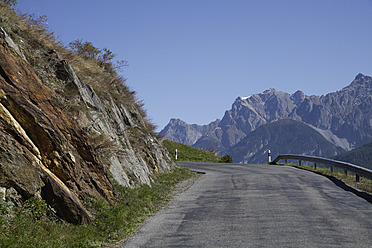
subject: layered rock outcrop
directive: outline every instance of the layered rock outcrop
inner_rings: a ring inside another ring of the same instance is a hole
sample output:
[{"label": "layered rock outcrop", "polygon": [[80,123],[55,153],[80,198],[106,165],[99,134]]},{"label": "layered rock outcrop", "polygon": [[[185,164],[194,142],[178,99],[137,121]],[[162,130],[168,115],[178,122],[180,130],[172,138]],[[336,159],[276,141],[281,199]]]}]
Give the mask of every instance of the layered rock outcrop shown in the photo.
[{"label": "layered rock outcrop", "polygon": [[57,212],[59,216],[73,223],[85,222],[90,220],[89,214],[80,201],[79,196],[87,196],[104,197],[112,200],[114,194],[112,186],[108,179],[103,167],[88,141],[85,133],[76,122],[67,116],[58,106],[58,101],[54,93],[42,83],[29,64],[20,56],[4,41],[0,39],[0,133],[1,187],[13,188],[26,199],[35,195],[43,197]]},{"label": "layered rock outcrop", "polygon": [[[153,175],[170,170],[175,166],[168,153],[152,132],[147,130],[146,122],[140,110],[133,104],[126,104],[126,99],[117,102],[111,94],[116,94],[118,99],[122,90],[119,84],[114,93],[107,91],[98,96],[92,86],[80,80],[69,62],[63,59],[58,52],[43,47],[40,56],[45,65],[28,63],[34,58],[23,55],[23,51],[2,28],[0,34],[0,189],[8,196],[10,192],[22,201],[34,196],[44,199],[56,212],[59,217],[72,223],[82,223],[91,221],[92,216],[83,203],[88,197],[103,198],[115,203],[115,190],[112,183],[114,179],[121,186],[132,187],[141,184],[149,184]],[[109,82],[99,82],[104,85]]]},{"label": "layered rock outcrop", "polygon": [[92,87],[79,79],[69,63],[61,58],[57,53],[53,51],[51,56],[54,56],[54,66],[56,69],[57,77],[62,81],[65,91],[69,91],[68,97],[71,103],[71,98],[74,105],[81,108],[73,113],[75,119],[94,140],[96,144],[96,151],[103,163],[106,164],[114,179],[123,186],[135,186],[136,183],[147,184],[151,183],[151,176],[154,172],[158,173],[168,171],[175,166],[168,154],[167,150],[161,145],[157,138],[147,132],[142,130],[146,125],[140,112],[136,108],[127,106],[126,107],[125,102],[115,102],[110,93],[106,92],[101,100]]}]

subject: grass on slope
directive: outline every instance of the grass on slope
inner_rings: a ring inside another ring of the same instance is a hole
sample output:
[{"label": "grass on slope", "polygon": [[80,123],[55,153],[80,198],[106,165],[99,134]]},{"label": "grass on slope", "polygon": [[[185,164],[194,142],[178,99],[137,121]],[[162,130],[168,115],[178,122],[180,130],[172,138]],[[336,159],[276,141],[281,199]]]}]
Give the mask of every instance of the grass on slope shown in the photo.
[{"label": "grass on slope", "polygon": [[333,157],[333,159],[348,162],[354,164],[363,166],[372,169],[372,143],[367,143],[367,144],[342,154]]},{"label": "grass on slope", "polygon": [[163,141],[163,145],[167,148],[169,152],[173,157],[174,159],[175,153],[176,148],[178,157],[177,160],[181,161],[202,162],[221,162],[220,158],[214,152],[203,150],[198,149],[190,146],[175,142],[164,139]]},{"label": "grass on slope", "polygon": [[365,192],[372,194],[372,180],[367,178],[361,177],[359,182],[356,182],[356,179],[355,174],[349,173],[346,175],[343,170],[338,170],[334,169],[332,174],[330,169],[328,168],[317,167],[317,169],[314,169],[314,168],[310,166],[291,164],[285,164],[285,165],[307,170],[310,171],[318,173],[326,176],[330,176],[338,179],[348,185]]},{"label": "grass on slope", "polygon": [[111,205],[102,199],[88,199],[87,204],[95,215],[94,223],[82,225],[73,225],[57,220],[53,220],[47,217],[47,204],[38,198],[32,198],[20,209],[14,207],[12,203],[0,200],[0,247],[108,247],[112,247],[114,243],[130,236],[143,222],[145,218],[153,214],[167,203],[170,198],[170,194],[178,183],[196,175],[186,168],[177,167],[172,173],[165,173],[157,176],[151,186],[145,185],[134,189],[123,187],[116,185],[117,191],[121,200],[120,204]]}]

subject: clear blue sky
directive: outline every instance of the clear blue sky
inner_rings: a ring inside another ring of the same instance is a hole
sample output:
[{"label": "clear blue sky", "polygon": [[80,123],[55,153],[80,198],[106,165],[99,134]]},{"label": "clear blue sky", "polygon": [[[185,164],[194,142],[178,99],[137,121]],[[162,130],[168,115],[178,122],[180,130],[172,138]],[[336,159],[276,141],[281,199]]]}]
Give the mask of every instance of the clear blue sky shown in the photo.
[{"label": "clear blue sky", "polygon": [[118,59],[126,59],[130,64],[122,73],[130,87],[137,92],[139,98],[143,100],[149,116],[158,127],[158,132],[169,122],[170,118],[179,118],[189,123],[206,124],[218,118],[222,118],[225,110],[230,109],[233,102],[238,96],[247,96],[272,88],[290,93],[301,90],[308,95],[322,95],[341,89],[350,83],[359,72],[372,77],[372,0],[108,0],[104,1],[90,0],[18,0],[18,7],[21,11],[47,16],[49,27],[64,44],[79,39],[90,41],[98,47],[107,47],[118,55]]}]

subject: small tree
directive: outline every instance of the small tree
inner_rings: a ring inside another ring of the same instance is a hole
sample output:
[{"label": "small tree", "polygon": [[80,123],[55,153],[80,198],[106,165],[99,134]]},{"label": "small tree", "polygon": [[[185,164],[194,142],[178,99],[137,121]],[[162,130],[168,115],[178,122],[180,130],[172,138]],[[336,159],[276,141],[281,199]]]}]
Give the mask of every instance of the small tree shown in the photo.
[{"label": "small tree", "polygon": [[106,48],[100,49],[94,46],[92,42],[88,42],[88,41],[83,42],[83,41],[78,39],[69,43],[69,45],[70,49],[76,53],[85,57],[95,59],[98,63],[98,64],[104,68],[108,71],[118,70],[122,70],[123,67],[128,65],[127,61],[123,60],[117,61],[113,61],[116,56],[112,51]]},{"label": "small tree", "polygon": [[225,156],[221,157],[220,161],[222,162],[220,163],[232,163],[233,161],[232,156],[231,156],[227,154]]},{"label": "small tree", "polygon": [[92,43],[87,41],[83,42],[82,40],[76,40],[70,43],[69,42],[69,47],[76,53],[84,56],[90,58],[98,59],[98,57],[101,52],[101,50],[95,47]]}]

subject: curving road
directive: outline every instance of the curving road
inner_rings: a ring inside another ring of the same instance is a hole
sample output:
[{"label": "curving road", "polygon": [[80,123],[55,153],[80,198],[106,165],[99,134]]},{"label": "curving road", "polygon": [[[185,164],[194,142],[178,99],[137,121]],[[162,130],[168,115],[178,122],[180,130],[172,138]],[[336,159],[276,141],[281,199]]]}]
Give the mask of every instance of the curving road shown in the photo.
[{"label": "curving road", "polygon": [[372,247],[372,204],[338,187],[325,177],[309,172],[290,167],[265,165],[249,165],[198,163],[182,162],[183,165],[206,174],[199,178],[190,189],[179,195],[173,203],[148,220],[133,236],[119,247],[297,247]]}]

